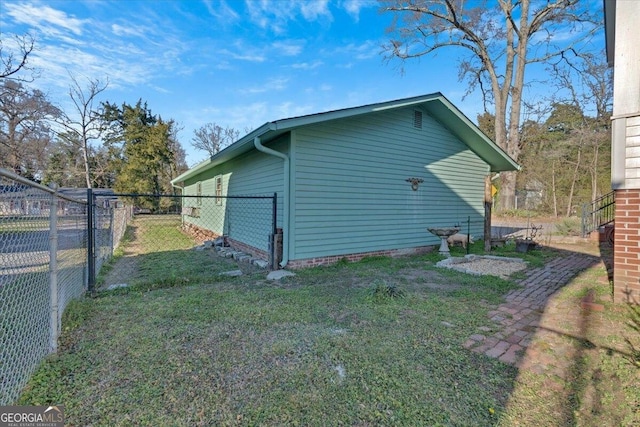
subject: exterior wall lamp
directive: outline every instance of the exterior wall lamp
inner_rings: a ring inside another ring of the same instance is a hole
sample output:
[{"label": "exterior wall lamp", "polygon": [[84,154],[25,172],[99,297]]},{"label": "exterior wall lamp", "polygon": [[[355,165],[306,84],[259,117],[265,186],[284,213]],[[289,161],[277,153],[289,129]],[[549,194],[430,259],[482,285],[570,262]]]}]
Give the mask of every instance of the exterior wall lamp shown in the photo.
[{"label": "exterior wall lamp", "polygon": [[411,183],[411,188],[413,191],[417,191],[419,186],[419,184],[424,182],[424,180],[420,178],[408,178],[404,181]]}]

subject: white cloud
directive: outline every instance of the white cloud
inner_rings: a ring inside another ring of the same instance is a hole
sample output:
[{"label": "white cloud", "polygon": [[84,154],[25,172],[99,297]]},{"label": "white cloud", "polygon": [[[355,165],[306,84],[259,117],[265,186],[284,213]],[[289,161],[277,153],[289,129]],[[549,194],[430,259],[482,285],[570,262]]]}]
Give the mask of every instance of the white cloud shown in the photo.
[{"label": "white cloud", "polygon": [[245,5],[249,14],[249,20],[261,28],[270,30],[277,34],[285,33],[289,22],[295,21],[299,15],[307,22],[312,22],[320,20],[328,21],[332,21],[333,18],[328,6],[328,0],[283,1],[281,0],[245,0]]},{"label": "white cloud", "polygon": [[245,136],[247,128],[250,131],[257,128],[267,122],[276,119],[270,116],[272,106],[267,102],[253,102],[253,103],[233,105],[227,105],[224,109],[212,110],[212,114],[206,116],[207,118],[197,126],[201,126],[208,122],[212,122],[220,124],[224,126],[229,126],[240,131],[241,136]]},{"label": "white cloud", "polygon": [[88,24],[90,20],[81,20],[68,15],[64,12],[52,8],[48,6],[36,5],[28,3],[17,4],[10,3],[5,3],[3,6],[7,15],[11,16],[16,22],[38,28],[45,34],[58,34],[62,29],[73,33],[76,35],[82,35],[84,24]]},{"label": "white cloud", "polygon": [[333,85],[327,83],[323,83],[318,86],[316,85],[309,87],[308,87],[304,90],[305,94],[307,94],[311,96],[315,96],[319,92],[330,92],[334,89]]},{"label": "white cloud", "polygon": [[246,94],[258,94],[267,92],[280,91],[285,90],[289,81],[289,78],[274,78],[269,80],[263,84],[259,86],[255,86],[240,90],[241,93]]},{"label": "white cloud", "polygon": [[119,37],[124,36],[131,36],[140,37],[144,36],[145,31],[144,28],[146,27],[138,26],[131,26],[133,25],[124,26],[117,24],[112,24],[111,29],[114,35]]},{"label": "white cloud", "polygon": [[215,68],[219,70],[232,70],[235,68],[229,61],[225,60],[221,60],[215,64]]},{"label": "white cloud", "polygon": [[374,58],[379,56],[381,50],[380,45],[376,42],[370,40],[366,40],[359,44],[351,43],[344,46],[339,47],[333,52],[336,54],[342,54],[351,58],[359,60],[364,60]]},{"label": "white cloud", "polygon": [[287,56],[294,56],[299,55],[303,48],[304,41],[282,41],[280,42],[274,42],[271,46],[275,49],[281,54]]},{"label": "white cloud", "polygon": [[219,53],[229,56],[234,59],[243,61],[260,63],[265,61],[266,59],[265,55],[258,53],[252,53],[248,52],[244,53],[239,53],[231,51],[227,49],[222,49]]},{"label": "white cloud", "polygon": [[272,120],[277,120],[301,116],[316,113],[311,105],[301,105],[291,101],[285,101],[271,107],[271,112],[277,116],[270,119]]},{"label": "white cloud", "polygon": [[332,16],[329,10],[328,5],[328,0],[316,0],[314,1],[307,1],[299,2],[301,14],[308,21],[314,21],[321,17],[327,17],[332,20]]},{"label": "white cloud", "polygon": [[355,22],[359,22],[359,17],[360,11],[364,8],[373,7],[377,5],[376,1],[364,0],[346,0],[342,2],[342,6],[347,12],[351,16],[352,16]]},{"label": "white cloud", "polygon": [[35,84],[46,87],[68,88],[69,82],[69,72],[73,75],[83,75],[93,79],[109,80],[111,89],[124,86],[145,84],[151,72],[147,64],[139,62],[129,61],[125,58],[114,56],[105,57],[102,53],[88,51],[59,46],[48,46],[47,48],[39,51],[33,56],[31,64],[35,67],[42,70],[40,78],[36,80]]},{"label": "white cloud", "polygon": [[292,68],[297,69],[307,70],[311,70],[319,67],[325,64],[321,61],[317,60],[311,63],[307,62],[297,63],[292,65]]},{"label": "white cloud", "polygon": [[221,23],[227,24],[239,21],[240,16],[233,8],[229,6],[225,0],[219,0],[215,6],[211,0],[204,0],[204,3],[207,8],[208,12]]}]

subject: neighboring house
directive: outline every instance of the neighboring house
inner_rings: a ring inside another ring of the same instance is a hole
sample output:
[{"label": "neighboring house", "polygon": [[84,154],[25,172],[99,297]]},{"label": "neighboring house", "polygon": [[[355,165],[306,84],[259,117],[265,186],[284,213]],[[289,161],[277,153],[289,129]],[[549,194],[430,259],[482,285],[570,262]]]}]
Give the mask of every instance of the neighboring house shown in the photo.
[{"label": "neighboring house", "polygon": [[26,185],[20,184],[12,185],[0,185],[0,216],[11,216],[16,215],[20,216],[29,215],[40,215],[44,204],[42,200],[42,193]]},{"label": "neighboring house", "polygon": [[[93,188],[91,190],[96,206],[104,208],[112,208],[117,207],[122,204],[122,203],[115,194],[114,190],[109,188]],[[59,194],[68,198],[79,201],[86,202],[88,195],[88,188],[68,188],[62,187],[57,190]],[[66,203],[68,204],[75,207],[74,203]]]},{"label": "neighboring house", "polygon": [[604,0],[607,59],[609,64],[614,70],[614,91],[612,125],[612,187],[615,193],[616,210],[615,214],[614,265],[614,301],[640,303],[640,53],[638,27],[640,23],[640,1],[626,1]]},{"label": "neighboring house", "polygon": [[[229,147],[174,179],[171,184],[182,189],[185,195],[217,195],[278,194],[277,227],[282,230],[282,266],[296,267],[332,263],[344,257],[354,260],[370,255],[387,255],[416,252],[440,243],[426,228],[459,225],[466,231],[467,219],[471,218],[471,235],[481,235],[483,231],[485,178],[492,172],[517,170],[519,166],[440,93],[427,95],[269,122],[245,136]],[[184,199],[183,222],[186,228],[210,231],[212,236],[226,235],[232,243],[247,244],[264,253],[269,249],[268,239],[259,238],[258,243],[248,244],[250,215],[236,217],[223,198],[209,199],[209,207],[197,199]],[[213,215],[212,209],[224,210],[224,216]]]},{"label": "neighboring house", "polygon": [[[0,216],[48,216],[50,212],[49,205],[51,198],[50,194],[41,190],[28,185],[20,184],[12,185],[0,185]],[[86,202],[87,198],[87,188],[59,188],[57,191],[60,196],[57,200],[58,210],[58,214],[69,214],[86,213],[86,208],[84,204],[75,202]],[[99,197],[99,205],[106,208],[115,206],[118,201],[111,189],[93,189],[93,194]]]},{"label": "neighboring house", "polygon": [[538,180],[533,179],[525,183],[525,188],[516,191],[515,208],[518,209],[533,210],[540,206],[543,200],[544,190],[544,184]]}]

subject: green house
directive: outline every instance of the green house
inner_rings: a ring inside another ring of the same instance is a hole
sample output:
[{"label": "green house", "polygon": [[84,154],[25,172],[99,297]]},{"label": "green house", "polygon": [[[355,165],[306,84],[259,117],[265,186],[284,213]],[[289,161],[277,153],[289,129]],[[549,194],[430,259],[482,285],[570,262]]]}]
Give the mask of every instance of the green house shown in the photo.
[{"label": "green house", "polygon": [[273,248],[268,226],[258,230],[255,225],[271,219],[273,208],[246,209],[227,196],[277,194],[277,228],[282,232],[281,266],[294,267],[330,263],[345,257],[352,260],[375,254],[389,255],[414,252],[439,244],[439,239],[426,228],[461,225],[464,231],[470,218],[472,236],[483,233],[485,177],[493,172],[518,170],[519,166],[440,93],[420,96],[268,122],[212,157],[174,179],[171,183],[192,198],[184,198],[183,225],[190,230],[215,236],[223,235],[242,249],[267,255]]}]

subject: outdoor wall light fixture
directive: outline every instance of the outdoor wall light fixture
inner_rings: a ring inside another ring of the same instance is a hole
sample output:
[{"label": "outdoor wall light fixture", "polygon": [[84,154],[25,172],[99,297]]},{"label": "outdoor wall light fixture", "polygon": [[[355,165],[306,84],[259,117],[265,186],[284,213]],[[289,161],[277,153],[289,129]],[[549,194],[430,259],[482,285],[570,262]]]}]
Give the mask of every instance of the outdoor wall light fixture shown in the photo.
[{"label": "outdoor wall light fixture", "polygon": [[417,191],[419,186],[419,184],[424,182],[424,180],[420,178],[408,178],[404,181],[411,183],[411,188],[413,191]]}]

